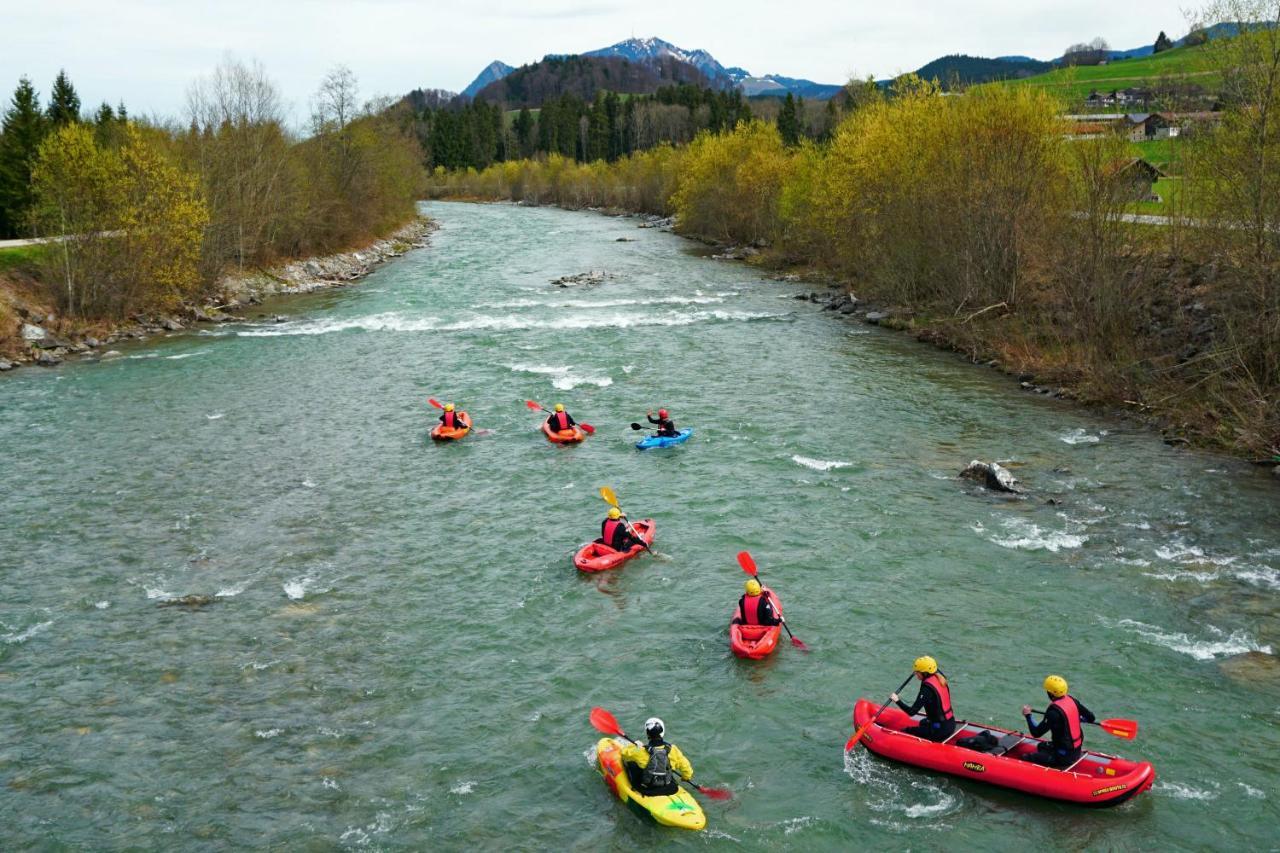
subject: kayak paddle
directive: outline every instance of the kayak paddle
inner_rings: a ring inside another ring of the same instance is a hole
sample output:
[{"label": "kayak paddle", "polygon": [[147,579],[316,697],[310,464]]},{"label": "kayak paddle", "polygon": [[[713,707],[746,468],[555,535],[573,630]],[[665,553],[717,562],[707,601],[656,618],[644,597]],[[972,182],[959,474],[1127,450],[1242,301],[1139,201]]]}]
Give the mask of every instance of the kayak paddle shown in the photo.
[{"label": "kayak paddle", "polygon": [[[846,743],[844,749],[846,753],[852,750],[857,744],[868,729],[879,718],[892,702],[892,699],[886,701],[869,721],[859,728]],[[915,676],[914,670],[893,693],[900,693]]]},{"label": "kayak paddle", "polygon": [[[609,486],[601,486],[599,491],[603,499],[613,507],[621,511],[616,494]],[[652,554],[654,553],[645,540],[638,534],[625,517],[625,513],[623,513],[623,521],[626,528],[637,541],[643,546],[645,550]]]},{"label": "kayak paddle", "polygon": [[[593,707],[589,717],[592,727],[603,733],[622,737],[632,743],[638,745],[636,741],[625,734],[612,714],[601,707]],[[727,789],[701,786],[688,780],[683,780],[688,784],[709,798],[719,800],[728,800],[732,798],[732,792]]]},{"label": "kayak paddle", "polygon": [[435,408],[443,410],[444,406],[439,401],[434,398],[429,398],[428,403]]},{"label": "kayak paddle", "polygon": [[[1122,719],[1104,719],[1090,723],[1101,728],[1109,734],[1118,738],[1131,740],[1136,739],[1139,726],[1137,721]],[[1036,714],[1044,715],[1046,711],[1036,710]]]},{"label": "kayak paddle", "polygon": [[[758,569],[752,556],[747,551],[742,551],[737,554],[737,559],[740,566],[746,573],[758,579]],[[780,617],[781,623],[790,638],[792,645],[804,652],[810,651],[807,645],[794,636],[784,618]]]},{"label": "kayak paddle", "polygon": [[[530,400],[525,401],[526,406],[532,410],[545,412],[552,415],[552,412],[539,404],[536,401]],[[577,426],[581,428],[586,434],[591,435],[595,433],[595,427],[589,424],[583,423],[577,423]]]}]

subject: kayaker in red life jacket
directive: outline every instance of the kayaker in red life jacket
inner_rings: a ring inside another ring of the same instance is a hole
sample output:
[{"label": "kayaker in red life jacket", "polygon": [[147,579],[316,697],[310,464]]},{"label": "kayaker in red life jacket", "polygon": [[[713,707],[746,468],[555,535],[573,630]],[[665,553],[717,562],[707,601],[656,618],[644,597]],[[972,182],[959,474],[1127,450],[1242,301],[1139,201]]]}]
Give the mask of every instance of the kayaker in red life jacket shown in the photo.
[{"label": "kayaker in red life jacket", "polygon": [[576,426],[576,422],[565,410],[564,406],[560,403],[556,403],[554,407],[554,412],[547,418],[547,423],[551,430],[556,431],[568,430]]},{"label": "kayaker in red life jacket", "polygon": [[776,615],[769,597],[762,594],[763,589],[759,581],[754,578],[749,578],[745,584],[745,594],[741,596],[738,604],[739,612],[732,621],[738,624],[772,626],[781,624],[781,619]]},{"label": "kayaker in red life jacket", "polygon": [[664,408],[659,410],[657,419],[654,418],[652,411],[647,412],[647,419],[649,423],[657,425],[657,435],[663,437],[675,437],[679,435],[673,421],[670,419],[668,410]]},{"label": "kayaker in red life jacket", "polygon": [[621,758],[633,788],[644,796],[671,795],[678,791],[677,774],[686,781],[691,780],[694,770],[677,746],[668,743],[663,739],[664,725],[661,719],[654,717],[646,721],[645,726],[648,741],[646,745],[632,744],[623,748]]},{"label": "kayaker in red life jacket", "polygon": [[448,429],[460,429],[466,427],[462,421],[454,412],[455,407],[453,403],[445,404],[443,412],[439,419],[442,426]]},{"label": "kayaker in red life jacket", "polygon": [[608,510],[607,517],[602,523],[602,530],[601,537],[595,541],[621,551],[626,551],[637,544],[641,544],[641,540],[632,535],[626,523],[625,518],[617,507],[612,507]]},{"label": "kayaker in red life jacket", "polygon": [[1024,756],[1023,760],[1051,767],[1066,767],[1074,763],[1081,757],[1083,742],[1083,723],[1093,723],[1096,719],[1092,712],[1068,693],[1068,683],[1062,676],[1050,675],[1043,681],[1043,686],[1051,701],[1041,722],[1035,723],[1032,718],[1033,709],[1028,705],[1023,706],[1022,711],[1032,736],[1039,737],[1047,731],[1051,732],[1051,743],[1039,743],[1036,752]]},{"label": "kayaker in red life jacket", "polygon": [[949,685],[944,673],[940,672],[936,660],[929,656],[922,656],[914,661],[915,676],[922,682],[916,701],[909,706],[902,702],[896,692],[889,698],[909,715],[914,715],[923,708],[926,718],[922,723],[902,731],[933,741],[943,741],[953,734],[956,726],[950,698]]}]

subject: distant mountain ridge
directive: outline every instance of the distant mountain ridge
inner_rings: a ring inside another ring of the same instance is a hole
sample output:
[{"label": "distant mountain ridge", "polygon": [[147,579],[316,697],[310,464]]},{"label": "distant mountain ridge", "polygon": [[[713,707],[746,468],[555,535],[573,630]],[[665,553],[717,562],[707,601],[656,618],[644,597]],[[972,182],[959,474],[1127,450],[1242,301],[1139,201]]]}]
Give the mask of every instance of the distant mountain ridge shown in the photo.
[{"label": "distant mountain ridge", "polygon": [[486,86],[509,75],[517,69],[499,60],[494,60],[460,93],[464,96],[473,97]]},{"label": "distant mountain ridge", "polygon": [[510,108],[537,108],[550,99],[572,94],[586,101],[593,100],[598,91],[605,90],[621,94],[651,94],[664,85],[688,84],[706,88],[711,82],[697,67],[672,55],[634,61],[624,56],[615,55],[605,56],[571,55],[567,56],[549,56],[538,62],[523,66],[500,79],[493,81],[475,93],[474,100],[505,104]]}]

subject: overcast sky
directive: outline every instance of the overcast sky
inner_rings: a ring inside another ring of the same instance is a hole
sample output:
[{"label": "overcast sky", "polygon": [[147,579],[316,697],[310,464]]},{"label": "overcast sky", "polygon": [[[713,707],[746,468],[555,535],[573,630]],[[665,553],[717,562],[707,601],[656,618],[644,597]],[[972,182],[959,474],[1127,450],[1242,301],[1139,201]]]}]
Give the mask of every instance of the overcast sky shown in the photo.
[{"label": "overcast sky", "polygon": [[179,115],[189,81],[211,69],[226,54],[261,60],[301,119],[323,71],[340,62],[356,71],[363,95],[400,94],[417,87],[461,90],[494,58],[515,65],[535,61],[548,53],[574,53],[605,46],[632,36],[657,36],[687,49],[706,48],[725,66],[739,65],[758,75],[777,73],[829,83],[843,83],[850,75],[888,77],[945,54],[1058,56],[1068,44],[1102,35],[1118,50],[1151,43],[1161,28],[1177,39],[1187,27],[1178,3],[1153,0],[970,0],[961,4],[950,0],[790,0],[784,3],[731,2],[727,0],[474,0],[470,3],[399,0],[221,0],[199,3],[181,0],[0,0],[0,83],[5,101],[20,75],[30,75],[44,99],[59,68],[66,67],[86,106],[123,99],[133,113]]}]

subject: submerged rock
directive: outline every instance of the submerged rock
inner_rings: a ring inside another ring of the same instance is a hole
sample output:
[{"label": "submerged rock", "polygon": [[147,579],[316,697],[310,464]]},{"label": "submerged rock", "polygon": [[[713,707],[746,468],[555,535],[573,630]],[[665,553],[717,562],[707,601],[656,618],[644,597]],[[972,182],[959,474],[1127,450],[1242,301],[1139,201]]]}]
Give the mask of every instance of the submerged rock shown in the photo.
[{"label": "submerged rock", "polygon": [[162,607],[180,607],[186,609],[199,609],[223,600],[220,596],[192,594],[178,598],[167,599],[159,602],[157,606]]},{"label": "submerged rock", "polygon": [[1223,674],[1235,681],[1250,685],[1267,684],[1274,686],[1280,685],[1280,658],[1260,651],[1251,651],[1232,656],[1219,661],[1218,665]]},{"label": "submerged rock", "polygon": [[1013,493],[1021,493],[1022,489],[1018,487],[1018,482],[1009,471],[998,464],[993,462],[989,463],[973,459],[960,474],[961,478],[971,479],[994,491]]},{"label": "submerged rock", "polygon": [[602,283],[613,275],[604,271],[593,270],[577,274],[564,276],[552,280],[551,284],[563,288],[575,286],[592,285]]}]

